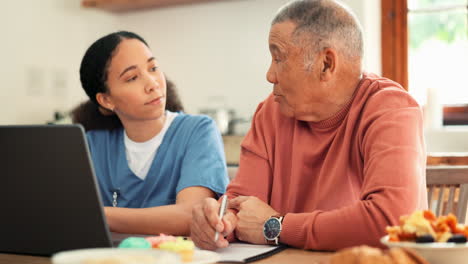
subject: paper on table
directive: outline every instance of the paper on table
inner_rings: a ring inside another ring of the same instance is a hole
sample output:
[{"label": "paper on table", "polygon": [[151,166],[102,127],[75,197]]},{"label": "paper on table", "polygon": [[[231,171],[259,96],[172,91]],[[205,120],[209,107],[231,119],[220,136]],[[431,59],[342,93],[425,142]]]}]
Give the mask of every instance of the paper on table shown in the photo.
[{"label": "paper on table", "polygon": [[244,243],[231,243],[227,248],[217,249],[215,252],[219,253],[221,256],[220,262],[245,262],[246,259],[260,255],[275,250],[279,246],[263,245],[256,245]]}]

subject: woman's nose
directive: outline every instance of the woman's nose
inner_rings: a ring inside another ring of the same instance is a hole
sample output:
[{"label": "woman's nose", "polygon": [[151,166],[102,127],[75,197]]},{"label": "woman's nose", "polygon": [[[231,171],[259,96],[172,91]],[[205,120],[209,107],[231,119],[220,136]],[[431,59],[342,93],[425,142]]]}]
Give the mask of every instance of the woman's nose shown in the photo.
[{"label": "woman's nose", "polygon": [[145,85],[145,92],[149,93],[154,91],[160,87],[159,80],[154,76],[150,76],[152,75],[148,74],[146,80],[147,78]]}]

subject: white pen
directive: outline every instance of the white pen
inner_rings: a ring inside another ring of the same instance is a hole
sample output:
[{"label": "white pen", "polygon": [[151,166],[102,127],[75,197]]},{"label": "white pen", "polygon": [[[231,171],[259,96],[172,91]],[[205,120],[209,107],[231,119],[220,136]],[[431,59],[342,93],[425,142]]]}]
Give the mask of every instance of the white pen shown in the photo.
[{"label": "white pen", "polygon": [[[228,199],[227,200],[227,195],[224,195],[222,198],[221,204],[219,210],[219,220],[220,218],[221,220],[224,215],[227,207],[227,203]],[[215,243],[218,240],[219,236],[219,232],[216,231],[214,239]]]}]

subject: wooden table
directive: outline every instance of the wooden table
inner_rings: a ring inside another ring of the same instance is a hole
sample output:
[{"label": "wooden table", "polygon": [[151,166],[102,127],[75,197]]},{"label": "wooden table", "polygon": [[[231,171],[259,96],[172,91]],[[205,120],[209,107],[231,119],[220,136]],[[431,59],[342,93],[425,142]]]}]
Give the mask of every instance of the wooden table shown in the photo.
[{"label": "wooden table", "polygon": [[[289,248],[281,252],[268,258],[255,262],[255,264],[282,264],[286,263],[305,264],[319,264],[326,260],[333,254],[329,252],[307,251],[303,250]],[[0,264],[51,264],[50,258],[45,257],[29,256],[24,255],[4,254],[0,254]]]},{"label": "wooden table", "polygon": [[309,251],[289,248],[285,250],[268,258],[253,263],[256,264],[281,264],[285,263],[310,264],[320,264],[329,259],[333,252],[329,252]]},{"label": "wooden table", "polygon": [[431,152],[433,153],[428,153],[427,158],[427,165],[468,165],[468,152]]}]

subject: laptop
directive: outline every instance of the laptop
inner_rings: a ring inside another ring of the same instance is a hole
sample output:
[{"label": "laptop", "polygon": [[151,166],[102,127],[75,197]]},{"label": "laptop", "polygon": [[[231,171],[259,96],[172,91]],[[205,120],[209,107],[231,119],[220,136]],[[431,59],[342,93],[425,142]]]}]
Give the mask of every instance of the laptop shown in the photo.
[{"label": "laptop", "polygon": [[109,247],[113,245],[104,214],[96,178],[92,164],[84,131],[80,125],[38,125],[36,126],[0,126],[0,213],[0,253],[10,253],[49,256],[60,251],[84,248]]}]

